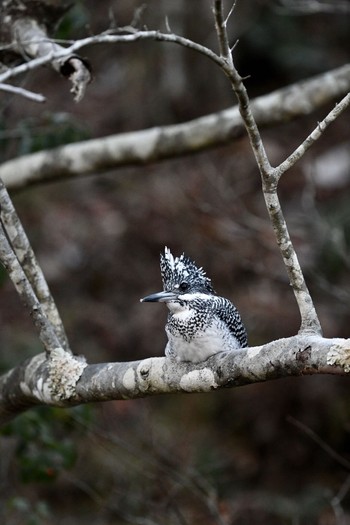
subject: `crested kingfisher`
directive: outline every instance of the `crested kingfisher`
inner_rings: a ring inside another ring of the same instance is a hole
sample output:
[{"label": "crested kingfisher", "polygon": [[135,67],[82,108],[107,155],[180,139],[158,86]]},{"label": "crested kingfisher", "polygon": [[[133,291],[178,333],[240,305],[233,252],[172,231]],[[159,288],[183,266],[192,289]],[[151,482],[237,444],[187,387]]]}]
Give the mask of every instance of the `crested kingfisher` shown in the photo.
[{"label": "crested kingfisher", "polygon": [[196,363],[204,361],[214,354],[224,351],[234,351],[248,346],[246,330],[237,309],[228,299],[218,296],[213,288],[210,280],[202,268],[197,267],[191,259],[183,254],[179,257],[174,258],[169,249],[165,247],[164,255],[160,254],[160,267],[163,284],[163,291],[144,297],[140,302],[165,302],[169,310],[166,330],[168,341],[165,351],[166,356],[175,360]]}]

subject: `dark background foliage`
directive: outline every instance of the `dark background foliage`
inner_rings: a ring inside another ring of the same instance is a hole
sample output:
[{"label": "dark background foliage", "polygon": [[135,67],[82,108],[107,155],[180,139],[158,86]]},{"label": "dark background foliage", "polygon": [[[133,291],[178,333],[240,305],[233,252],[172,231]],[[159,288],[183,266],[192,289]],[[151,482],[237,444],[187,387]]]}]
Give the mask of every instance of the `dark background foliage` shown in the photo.
[{"label": "dark background foliage", "polygon": [[[283,380],[205,395],[177,396],[111,403],[65,411],[40,408],[22,416],[4,431],[0,444],[1,519],[6,524],[185,524],[328,524],[348,522],[350,398],[347,379],[332,376]],[[14,200],[57,301],[74,351],[86,355],[90,362],[139,359],[164,353],[166,307],[139,303],[139,297],[160,289],[159,254],[167,244],[176,255],[185,252],[206,270],[219,294],[229,297],[238,306],[248,330],[251,346],[297,333],[300,318],[265,212],[258,173],[246,139],[194,156],[154,164],[144,168],[126,168],[113,173],[35,187],[14,195]],[[76,105],[68,94],[68,83],[46,68],[20,79],[23,86],[44,93],[49,98],[44,107],[16,97],[2,95],[0,118],[0,148],[2,160],[68,142],[189,120],[236,103],[225,77],[203,57],[175,46],[150,42],[123,46],[99,46],[84,51],[93,66],[94,80],[81,104]],[[327,337],[349,336],[350,271],[349,150],[348,116],[339,119],[299,164],[281,181],[281,198],[298,254]],[[275,1],[239,1],[229,30],[240,41],[234,56],[252,97],[341,65],[348,59],[348,17],[336,13],[294,14]],[[172,30],[217,49],[210,2],[150,1],[139,22],[151,28],[164,28],[166,14]],[[5,274],[1,274],[0,302],[2,365],[4,369],[41,350],[34,330]],[[70,38],[103,31],[109,24],[128,25],[140,3],[78,1],[62,23],[57,37]],[[262,131],[271,163],[277,163],[292,151],[330,108],[324,108],[315,115]],[[334,458],[321,443],[328,443],[342,458]],[[340,506],[336,496],[343,488],[345,496]]]}]

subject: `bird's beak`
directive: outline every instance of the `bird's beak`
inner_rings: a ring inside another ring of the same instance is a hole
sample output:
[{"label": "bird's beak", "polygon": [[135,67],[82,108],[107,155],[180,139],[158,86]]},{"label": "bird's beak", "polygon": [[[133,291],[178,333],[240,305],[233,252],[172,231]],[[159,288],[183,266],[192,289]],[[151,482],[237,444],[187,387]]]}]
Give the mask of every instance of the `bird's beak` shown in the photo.
[{"label": "bird's beak", "polygon": [[141,299],[140,298],[140,302],[170,302],[176,300],[178,296],[173,292],[164,291],[156,293],[147,296]]}]

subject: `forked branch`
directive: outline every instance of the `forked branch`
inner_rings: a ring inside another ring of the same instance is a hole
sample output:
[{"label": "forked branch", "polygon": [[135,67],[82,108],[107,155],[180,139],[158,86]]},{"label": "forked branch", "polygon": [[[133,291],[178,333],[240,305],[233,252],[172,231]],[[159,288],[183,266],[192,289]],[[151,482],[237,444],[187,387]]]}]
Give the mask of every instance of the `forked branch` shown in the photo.
[{"label": "forked branch", "polygon": [[[27,280],[22,282],[22,286],[26,285],[28,295],[30,286],[32,288],[30,296],[35,296],[42,309],[42,315],[46,316],[47,321],[55,332],[57,340],[55,344],[59,343],[65,350],[69,350],[69,347],[63,324],[41,268],[38,263],[30,243],[5,186],[0,178],[0,214],[2,226],[7,237],[6,249],[8,253],[7,258],[11,255],[10,251],[12,250],[12,263],[17,266],[19,263]],[[32,309],[32,298],[27,298],[25,302]],[[44,344],[47,350],[52,339]]]},{"label": "forked branch", "polygon": [[29,313],[38,331],[40,339],[48,355],[52,349],[61,347],[60,343],[53,327],[43,311],[42,305],[36,296],[31,285],[20,264],[11,246],[6,234],[1,220],[0,229],[0,260],[7,272],[26,309]]},{"label": "forked branch", "polygon": [[[327,126],[319,126],[318,133],[313,135],[311,139],[307,140],[287,160],[282,167],[273,168],[268,159],[260,133],[251,110],[249,98],[242,79],[237,70],[233,60],[226,60],[222,68],[230,80],[238,101],[241,115],[244,122],[261,175],[264,198],[279,248],[281,252],[289,278],[299,309],[301,317],[300,333],[310,333],[322,334],[321,326],[296,253],[290,237],[287,225],[280,204],[277,191],[279,179],[282,173],[291,167],[313,142],[319,137]],[[230,51],[228,41],[226,24],[223,24],[223,0],[214,0],[214,12],[221,54],[226,57]],[[333,115],[328,119],[328,123],[337,117]],[[341,113],[338,110],[337,115]]]}]

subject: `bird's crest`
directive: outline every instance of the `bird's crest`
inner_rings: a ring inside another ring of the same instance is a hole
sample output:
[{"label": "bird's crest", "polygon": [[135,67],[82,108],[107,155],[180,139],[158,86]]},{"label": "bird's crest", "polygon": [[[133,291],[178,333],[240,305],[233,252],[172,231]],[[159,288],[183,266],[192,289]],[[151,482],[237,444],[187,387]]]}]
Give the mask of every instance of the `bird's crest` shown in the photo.
[{"label": "bird's crest", "polygon": [[169,248],[165,247],[164,254],[160,254],[160,267],[164,290],[172,290],[185,281],[190,285],[191,289],[196,289],[206,291],[210,293],[215,293],[210,280],[202,268],[198,268],[194,262],[188,257],[184,253],[179,257],[174,258]]}]

